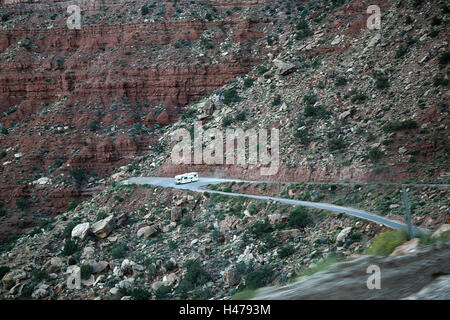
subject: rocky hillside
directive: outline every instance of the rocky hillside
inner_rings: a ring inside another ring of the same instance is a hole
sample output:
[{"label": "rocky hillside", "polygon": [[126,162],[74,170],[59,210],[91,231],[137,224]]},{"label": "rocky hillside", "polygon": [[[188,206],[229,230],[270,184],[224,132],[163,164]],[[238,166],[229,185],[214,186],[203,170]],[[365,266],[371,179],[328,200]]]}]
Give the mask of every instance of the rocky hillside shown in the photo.
[{"label": "rocky hillside", "polygon": [[[393,0],[372,2],[359,0],[301,1],[172,1],[98,2],[92,7],[82,6],[85,27],[80,30],[65,30],[67,2],[41,2],[1,1],[2,29],[0,33],[1,128],[0,235],[5,240],[0,249],[1,299],[221,299],[253,297],[258,287],[283,285],[323,269],[338,261],[352,260],[368,253],[386,256],[409,239],[403,231],[388,232],[380,226],[342,215],[261,201],[135,185],[121,185],[117,182],[129,176],[173,175],[197,170],[201,175],[293,182],[337,182],[336,187],[302,183],[257,192],[318,200],[342,201],[393,217],[402,213],[398,197],[398,182],[410,182],[415,224],[439,230],[433,237],[423,235],[406,246],[401,255],[433,245],[428,251],[447,258],[449,246],[435,243],[448,241],[448,171],[449,165],[448,76],[450,56],[447,27],[450,9],[444,1]],[[171,160],[172,133],[181,127],[190,130],[197,120],[204,128],[280,129],[280,168],[274,176],[260,176],[260,166],[174,165]],[[381,30],[366,29],[368,5],[378,4],[382,11]],[[417,293],[424,286],[445,286],[446,280],[430,283],[443,272],[438,270],[398,299]],[[385,260],[373,257],[367,259],[390,265],[413,259]]]},{"label": "rocky hillside", "polygon": [[[423,235],[406,243],[406,231],[388,231],[375,224],[334,213],[243,198],[234,199],[216,194],[203,194],[145,186],[113,184],[107,189],[70,211],[42,223],[30,233],[3,248],[0,257],[1,299],[119,299],[123,300],[170,299],[212,299],[249,298],[255,296],[255,289],[269,285],[284,285],[327,268],[335,262],[357,259],[403,269],[403,262],[411,262],[404,277],[391,270],[392,278],[397,288],[412,283],[417,291],[448,270],[448,246],[441,243],[449,240],[449,224],[444,225],[432,236]],[[418,261],[408,255],[437,242],[431,254]],[[347,278],[361,264],[357,260],[340,267],[343,277]],[[394,261],[373,257],[360,258],[366,253],[378,255],[408,256]],[[366,270],[358,270],[358,277],[346,284],[351,288]],[[409,278],[424,274],[422,282],[411,282]],[[277,298],[296,298],[280,294]],[[336,284],[342,286],[342,281],[336,278]],[[387,294],[384,298],[400,298]],[[316,290],[326,290],[325,285]]]},{"label": "rocky hillside", "polygon": [[[178,119],[185,107],[261,63],[269,52],[276,52],[278,48],[271,35],[287,32],[299,11],[292,0],[283,7],[276,5],[260,6],[257,1],[228,2],[190,1],[55,2],[42,1],[32,2],[2,1],[0,8],[1,23],[0,34],[0,56],[1,74],[0,109],[1,205],[9,212],[2,219],[0,237],[32,228],[38,216],[62,212],[68,208],[71,201],[81,201],[96,192],[95,184],[105,176],[114,173],[114,169],[146,154],[160,136],[164,126]],[[70,30],[65,26],[68,18],[67,6],[74,3],[80,5],[82,16],[81,30]]]},{"label": "rocky hillside", "polygon": [[[447,29],[449,8],[441,1],[384,1],[379,3],[382,13],[382,30],[370,30],[365,27],[368,16],[364,13],[369,2],[351,1],[331,11],[319,11],[305,8],[299,21],[291,31],[278,37],[282,50],[279,55],[268,55],[266,61],[246,75],[216,91],[191,107],[190,118],[185,117],[172,126],[173,129],[192,126],[193,121],[201,119],[204,131],[210,128],[278,128],[280,132],[280,169],[275,176],[261,177],[258,166],[196,166],[195,171],[258,180],[307,181],[328,181],[387,182],[420,181],[448,183],[449,153],[448,101],[449,95],[448,85],[449,41]],[[171,148],[170,132],[161,140],[168,147],[164,157],[147,156],[148,160],[136,171],[145,174],[173,175],[193,168],[172,164],[169,157]],[[306,6],[314,8],[313,2]]]}]

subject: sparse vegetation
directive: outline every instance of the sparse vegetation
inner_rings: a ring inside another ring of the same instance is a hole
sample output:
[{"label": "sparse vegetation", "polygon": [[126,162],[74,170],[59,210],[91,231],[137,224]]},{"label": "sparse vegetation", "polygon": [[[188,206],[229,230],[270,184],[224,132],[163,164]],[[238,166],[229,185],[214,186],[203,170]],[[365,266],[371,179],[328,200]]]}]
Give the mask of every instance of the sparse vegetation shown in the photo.
[{"label": "sparse vegetation", "polygon": [[308,209],[305,208],[300,206],[296,206],[295,208],[290,211],[288,221],[289,226],[295,228],[303,228],[311,224],[312,220],[310,216],[309,217]]},{"label": "sparse vegetation", "polygon": [[393,132],[398,131],[411,129],[418,128],[418,125],[416,121],[412,120],[403,120],[405,121],[395,122],[391,122],[386,125],[385,126],[383,129],[384,131],[389,132]]},{"label": "sparse vegetation", "polygon": [[408,236],[406,230],[403,229],[399,229],[394,231],[387,231],[382,233],[378,235],[374,238],[372,243],[367,252],[372,255],[388,256],[393,252],[396,247],[402,244],[408,240]]}]

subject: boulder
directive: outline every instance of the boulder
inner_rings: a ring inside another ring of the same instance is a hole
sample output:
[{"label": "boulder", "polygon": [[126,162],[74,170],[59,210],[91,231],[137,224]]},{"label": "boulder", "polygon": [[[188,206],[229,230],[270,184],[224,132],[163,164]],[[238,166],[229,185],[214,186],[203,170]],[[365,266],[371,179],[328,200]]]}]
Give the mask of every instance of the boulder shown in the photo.
[{"label": "boulder", "polygon": [[235,286],[239,284],[241,280],[241,276],[240,274],[235,267],[231,266],[224,271],[223,275],[223,279],[225,283],[231,286]]},{"label": "boulder", "polygon": [[93,268],[92,272],[96,274],[104,271],[109,267],[109,263],[105,261],[94,261],[89,263],[92,267]]},{"label": "boulder", "polygon": [[338,242],[343,241],[345,241],[345,240],[350,233],[352,229],[352,227],[349,227],[345,228],[340,232],[336,238],[337,243]]},{"label": "boulder", "polygon": [[297,69],[297,66],[295,64],[287,62],[277,59],[273,60],[273,62],[277,69],[277,73],[278,75],[285,76],[293,72]]},{"label": "boulder", "polygon": [[173,207],[171,210],[171,221],[173,222],[177,222],[181,220],[183,215],[182,212],[182,208],[180,207]]},{"label": "boulder", "polygon": [[164,286],[170,286],[179,280],[177,275],[175,273],[171,273],[171,274],[164,276],[162,281]]},{"label": "boulder", "polygon": [[280,223],[281,221],[281,215],[276,213],[274,214],[272,214],[268,215],[268,217],[270,224],[275,225]]},{"label": "boulder", "polygon": [[286,230],[282,230],[281,233],[284,239],[285,238],[290,238],[290,237],[294,238],[299,236],[300,234],[300,230],[298,229],[290,229]]},{"label": "boulder", "polygon": [[417,251],[420,247],[420,241],[418,238],[414,238],[395,248],[395,249],[391,254],[390,256],[401,256],[411,254]]},{"label": "boulder", "polygon": [[443,236],[450,235],[450,224],[443,224],[432,234],[432,237],[433,239],[437,239]]},{"label": "boulder", "polygon": [[149,238],[157,233],[157,229],[152,226],[147,226],[140,228],[137,232],[137,236],[140,238],[148,239]]},{"label": "boulder", "polygon": [[114,227],[114,217],[115,216],[111,215],[106,218],[97,222],[92,225],[92,231],[97,237],[102,239],[106,237],[110,234]]},{"label": "boulder", "polygon": [[83,249],[82,257],[85,258],[90,258],[94,255],[95,251],[94,247],[90,246],[88,246]]},{"label": "boulder", "polygon": [[50,261],[50,265],[56,267],[61,267],[65,265],[65,264],[62,258],[58,257],[52,257]]},{"label": "boulder", "polygon": [[117,286],[119,289],[130,290],[133,288],[133,281],[129,279],[125,279],[127,280],[123,280],[118,283]]},{"label": "boulder", "polygon": [[170,122],[168,113],[165,111],[163,111],[157,116],[156,121],[160,126],[165,126],[169,124],[169,122]]},{"label": "boulder", "polygon": [[40,288],[36,290],[32,293],[32,298],[36,299],[40,299],[45,297],[49,294],[47,290]]},{"label": "boulder", "polygon": [[71,235],[72,239],[78,238],[79,239],[82,241],[86,238],[90,231],[90,223],[88,222],[80,224],[79,224],[72,229]]},{"label": "boulder", "polygon": [[22,280],[23,280],[27,278],[26,272],[22,270],[19,269],[8,272],[7,275],[6,273],[2,279],[2,283],[4,288],[6,289],[14,285],[18,284]]}]

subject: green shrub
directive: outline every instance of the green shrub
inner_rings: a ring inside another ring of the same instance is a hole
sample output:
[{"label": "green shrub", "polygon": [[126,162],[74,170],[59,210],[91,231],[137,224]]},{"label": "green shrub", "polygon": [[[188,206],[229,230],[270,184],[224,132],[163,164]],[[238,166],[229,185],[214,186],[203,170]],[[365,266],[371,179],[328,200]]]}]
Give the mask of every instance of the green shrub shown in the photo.
[{"label": "green shrub", "polygon": [[146,5],[145,5],[141,7],[141,14],[143,15],[147,15],[149,12],[148,6]]},{"label": "green shrub", "polygon": [[71,201],[68,206],[68,211],[71,211],[75,209],[79,204],[79,202],[75,201]]},{"label": "green shrub", "polygon": [[308,24],[305,20],[301,20],[296,26],[296,30],[297,30],[295,37],[296,40],[302,40],[312,35],[313,33],[310,28]]},{"label": "green shrub", "polygon": [[397,230],[384,232],[376,236],[373,240],[368,250],[368,254],[375,255],[383,256],[387,256],[391,254],[394,250],[394,249],[408,240],[408,235],[405,229],[399,229]]},{"label": "green shrub", "polygon": [[10,270],[11,269],[7,266],[1,266],[0,269],[0,281]]},{"label": "green shrub", "polygon": [[341,138],[330,138],[332,139],[328,140],[328,147],[330,151],[334,151],[338,150],[343,149],[347,146],[346,145],[345,141]]},{"label": "green shrub", "polygon": [[223,235],[220,231],[216,230],[215,229],[212,233],[211,231],[211,239],[218,243],[222,243],[225,240]]},{"label": "green shrub", "polygon": [[449,80],[444,77],[443,75],[439,74],[437,74],[433,79],[433,86],[436,87],[443,86],[447,86],[449,84]]},{"label": "green shrub", "polygon": [[95,132],[99,129],[99,125],[98,121],[94,119],[94,120],[89,123],[88,127],[90,131]]},{"label": "green shrub", "polygon": [[157,289],[155,293],[157,301],[158,300],[165,300],[169,299],[169,295],[171,291],[171,288],[168,286],[161,285],[158,289]]},{"label": "green shrub", "polygon": [[83,169],[77,168],[75,168],[70,171],[70,174],[77,184],[81,184],[82,183],[86,180],[87,180],[87,176]]},{"label": "green shrub", "polygon": [[128,246],[124,243],[119,243],[112,248],[111,253],[111,254],[114,259],[121,259],[125,257],[128,251]]},{"label": "green shrub", "polygon": [[404,56],[407,53],[408,49],[406,46],[402,45],[402,47],[401,45],[397,51],[396,50],[395,56],[396,58],[400,58]]},{"label": "green shrub", "polygon": [[272,106],[277,106],[281,104],[282,103],[281,96],[279,95],[277,95],[272,102]]},{"label": "green shrub", "polygon": [[91,276],[93,272],[93,267],[90,265],[82,265],[80,269],[80,271],[81,279],[86,280],[88,280]]},{"label": "green shrub", "polygon": [[290,227],[297,228],[303,228],[311,224],[312,224],[312,220],[306,208],[300,206],[296,206],[290,211],[288,219],[288,224]]},{"label": "green shrub", "polygon": [[351,101],[358,104],[364,102],[367,98],[367,96],[363,93],[358,91],[354,91],[352,96]]},{"label": "green shrub", "polygon": [[194,222],[191,216],[185,216],[180,222],[180,224],[184,227],[190,227],[194,225]]},{"label": "green shrub", "polygon": [[31,297],[34,291],[34,289],[36,285],[36,283],[32,282],[25,284],[21,292],[20,297],[24,298],[28,298]]},{"label": "green shrub", "polygon": [[273,228],[271,225],[268,220],[268,218],[267,217],[264,221],[264,222],[259,221],[254,224],[251,228],[251,233],[255,235],[256,237],[260,238],[265,237],[265,236],[275,230]]},{"label": "green shrub", "polygon": [[379,75],[376,79],[376,88],[380,90],[381,90],[385,89],[389,87],[389,81],[387,77]]},{"label": "green shrub", "polygon": [[191,119],[195,117],[197,113],[197,110],[193,109],[190,109],[188,110],[182,114],[181,119],[183,121],[185,121]]},{"label": "green shrub", "polygon": [[70,221],[66,226],[63,232],[63,237],[66,239],[70,239],[73,228],[75,228],[75,225],[76,227],[78,223],[74,221]]},{"label": "green shrub", "polygon": [[77,243],[70,239],[66,239],[63,249],[63,254],[67,256],[69,256],[73,254],[79,250],[79,245],[78,247]]},{"label": "green shrub", "polygon": [[268,284],[273,280],[273,270],[272,266],[268,265],[263,265],[250,272],[245,278],[245,288],[248,289],[257,289],[267,285]]},{"label": "green shrub", "polygon": [[446,65],[450,62],[450,51],[447,51],[443,53],[439,56],[439,65],[442,67]]},{"label": "green shrub", "polygon": [[347,83],[347,79],[343,76],[338,76],[337,78],[336,76],[335,85],[337,87],[341,87],[346,85]]},{"label": "green shrub", "polygon": [[243,110],[239,112],[238,113],[235,118],[235,122],[236,121],[240,122],[245,121],[246,117],[246,113],[245,110]]},{"label": "green shrub", "polygon": [[152,150],[157,154],[160,154],[164,152],[166,148],[166,147],[165,143],[162,141],[156,141],[153,146]]},{"label": "green shrub", "polygon": [[205,284],[212,279],[210,276],[203,268],[200,262],[196,260],[191,260],[186,261],[183,266],[187,268],[187,271],[184,277],[181,281],[177,289],[177,292],[186,293],[192,290],[197,287]]},{"label": "green shrub", "polygon": [[441,25],[442,21],[442,19],[438,18],[440,17],[434,16],[431,22],[431,26],[436,26]]},{"label": "green shrub", "polygon": [[227,127],[233,123],[233,119],[231,115],[226,115],[222,120],[222,125],[223,127]]},{"label": "green shrub", "polygon": [[151,296],[150,292],[147,290],[143,288],[135,288],[130,292],[130,296],[131,296],[133,300],[149,300]]},{"label": "green shrub", "polygon": [[224,98],[223,102],[227,105],[231,105],[235,103],[237,103],[241,101],[241,97],[238,94],[236,88],[232,88],[224,92]]},{"label": "green shrub", "polygon": [[417,128],[418,126],[417,122],[413,120],[404,120],[406,121],[396,122],[391,122],[386,125],[385,126],[383,129],[384,131],[389,132],[401,131],[402,130]]},{"label": "green shrub", "polygon": [[268,68],[264,66],[258,66],[257,69],[258,74],[262,75],[268,71]]},{"label": "green shrub", "polygon": [[24,198],[22,197],[20,197],[16,199],[16,206],[21,210],[25,210],[29,208],[31,204],[31,202]]},{"label": "green shrub", "polygon": [[243,88],[246,89],[247,89],[253,86],[255,79],[251,78],[246,78],[244,81]]},{"label": "green shrub", "polygon": [[307,104],[309,105],[306,105],[304,111],[304,115],[307,117],[316,117],[323,118],[324,116],[328,114],[325,107],[323,106],[319,106],[315,107],[311,104]]},{"label": "green shrub", "polygon": [[32,281],[36,283],[39,283],[48,279],[49,276],[48,275],[44,270],[35,269],[33,270],[32,271]]},{"label": "green shrub", "polygon": [[291,255],[295,252],[295,250],[294,246],[290,245],[286,245],[282,247],[281,247],[278,252],[278,256],[283,259]]}]

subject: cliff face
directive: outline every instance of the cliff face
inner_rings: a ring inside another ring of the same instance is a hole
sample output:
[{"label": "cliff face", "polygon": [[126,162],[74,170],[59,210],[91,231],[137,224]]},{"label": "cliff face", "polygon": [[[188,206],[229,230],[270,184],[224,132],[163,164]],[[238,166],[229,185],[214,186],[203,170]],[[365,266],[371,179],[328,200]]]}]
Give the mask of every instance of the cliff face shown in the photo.
[{"label": "cliff face", "polygon": [[[137,3],[101,1],[97,2],[2,1],[0,12],[3,20],[0,32],[0,97],[1,128],[3,132],[0,136],[2,159],[0,188],[3,206],[9,210],[19,210],[19,218],[32,225],[34,211],[53,214],[65,210],[69,202],[81,200],[87,184],[100,179],[115,168],[126,164],[150,150],[160,136],[161,128],[178,119],[185,107],[247,72],[254,66],[262,62],[267,53],[276,50],[268,45],[264,37],[274,32],[276,27],[267,15],[251,13],[258,1],[240,1],[240,11],[230,11],[229,5],[238,5],[230,2],[226,5],[203,2],[182,3],[174,7],[170,1],[150,5],[146,14],[141,9],[145,2]],[[79,4],[82,13],[81,30],[69,30],[66,25],[69,14],[65,12],[70,4]],[[51,178],[51,193],[43,186],[32,183],[42,177]],[[21,211],[16,204],[17,199],[28,201],[27,209]],[[5,229],[15,230],[5,222]]]},{"label": "cliff face", "polygon": [[[189,21],[187,22],[167,22],[120,26],[87,26],[80,30],[70,30],[64,28],[21,30],[8,30],[0,32],[0,50],[4,56],[1,66],[5,71],[0,78],[2,90],[0,95],[1,111],[7,111],[13,104],[38,105],[45,102],[50,103],[62,96],[69,96],[68,103],[78,100],[87,101],[93,98],[100,98],[106,103],[118,97],[126,97],[136,102],[141,101],[157,105],[162,104],[168,107],[182,106],[195,101],[206,94],[234,79],[236,75],[246,73],[251,66],[261,61],[261,58],[249,55],[241,49],[242,56],[232,55],[221,56],[213,63],[208,62],[206,58],[192,56],[185,60],[179,56],[189,49],[175,50],[169,47],[179,41],[190,43],[197,41],[206,30],[211,29],[240,30],[230,39],[245,47],[248,41],[260,38],[264,35],[257,31],[262,22],[236,21],[213,23]],[[155,63],[152,49],[160,45],[159,52],[165,47],[174,55],[161,64]],[[213,40],[218,44],[226,38],[226,30]],[[9,55],[12,51],[16,51],[14,56]]]}]

